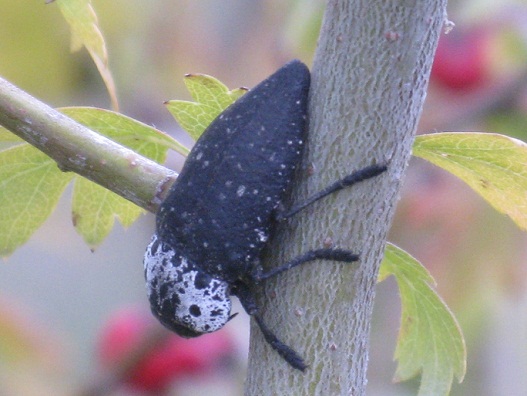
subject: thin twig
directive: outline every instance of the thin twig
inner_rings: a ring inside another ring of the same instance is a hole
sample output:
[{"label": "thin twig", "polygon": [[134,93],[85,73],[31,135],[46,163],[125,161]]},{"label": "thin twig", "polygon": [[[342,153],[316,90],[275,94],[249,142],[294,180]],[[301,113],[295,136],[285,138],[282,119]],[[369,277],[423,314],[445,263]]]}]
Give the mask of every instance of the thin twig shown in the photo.
[{"label": "thin twig", "polygon": [[0,77],[0,124],[55,160],[62,171],[72,171],[118,194],[148,211],[154,213],[178,174],[96,133],[29,95]]}]

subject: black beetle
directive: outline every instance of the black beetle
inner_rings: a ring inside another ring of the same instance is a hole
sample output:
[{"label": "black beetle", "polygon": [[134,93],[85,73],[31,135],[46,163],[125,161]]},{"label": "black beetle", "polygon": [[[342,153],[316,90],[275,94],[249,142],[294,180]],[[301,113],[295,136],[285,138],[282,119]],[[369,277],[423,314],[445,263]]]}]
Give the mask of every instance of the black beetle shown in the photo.
[{"label": "black beetle", "polygon": [[184,337],[194,337],[220,329],[232,318],[230,294],[238,297],[247,313],[255,319],[268,343],[293,367],[302,371],[307,367],[302,359],[293,349],[281,342],[262,321],[254,297],[258,283],[301,264],[318,259],[352,262],[358,260],[358,256],[349,251],[330,248],[311,250],[287,263],[265,273],[259,264],[262,251],[267,244],[277,221],[286,219],[322,197],[358,182],[378,175],[386,170],[386,165],[375,165],[364,168],[331,185],[290,210],[283,210],[283,202],[301,158],[306,129],[307,105],[310,82],[310,70],[302,63],[296,60],[287,64],[231,105],[214,120],[195,144],[178,178],[158,211],[156,232],[146,251],[144,262],[148,295],[153,313],[164,326]]}]

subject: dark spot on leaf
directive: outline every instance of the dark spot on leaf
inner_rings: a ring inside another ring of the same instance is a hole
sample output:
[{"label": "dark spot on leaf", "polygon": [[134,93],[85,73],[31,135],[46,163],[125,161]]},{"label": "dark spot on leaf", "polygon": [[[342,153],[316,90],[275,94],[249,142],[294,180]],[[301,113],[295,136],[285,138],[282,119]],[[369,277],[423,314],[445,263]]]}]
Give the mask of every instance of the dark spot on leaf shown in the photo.
[{"label": "dark spot on leaf", "polygon": [[488,180],[484,179],[480,179],[480,184],[482,188],[487,189],[491,186],[491,184]]},{"label": "dark spot on leaf", "polygon": [[74,227],[76,227],[81,216],[78,213],[74,212],[72,214],[72,222]]}]

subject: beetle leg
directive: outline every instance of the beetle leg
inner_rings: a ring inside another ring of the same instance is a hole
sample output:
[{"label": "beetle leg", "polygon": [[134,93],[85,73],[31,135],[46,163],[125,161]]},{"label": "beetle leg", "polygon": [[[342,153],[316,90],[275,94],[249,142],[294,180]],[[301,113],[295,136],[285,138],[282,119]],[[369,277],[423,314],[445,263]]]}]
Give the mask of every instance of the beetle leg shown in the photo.
[{"label": "beetle leg", "polygon": [[294,368],[304,372],[307,366],[303,360],[292,348],[288,346],[278,339],[274,333],[266,326],[259,314],[253,316],[261,331],[267,343],[285,360]]},{"label": "beetle leg", "polygon": [[303,360],[293,349],[282,342],[278,338],[267,326],[258,312],[258,307],[253,294],[246,284],[238,283],[232,289],[233,294],[237,296],[245,310],[248,314],[254,318],[264,337],[267,343],[283,358],[294,368],[303,371],[308,367]]},{"label": "beetle leg", "polygon": [[328,248],[324,249],[311,250],[301,255],[296,257],[285,264],[270,270],[264,273],[262,272],[254,273],[253,276],[255,282],[259,282],[270,278],[305,263],[319,259],[336,261],[348,263],[354,262],[358,260],[359,256],[350,251],[339,249]]},{"label": "beetle leg", "polygon": [[313,203],[333,193],[341,190],[347,187],[349,187],[359,182],[372,178],[379,175],[387,170],[387,164],[383,164],[381,165],[374,165],[366,167],[352,173],[344,178],[337,181],[315,194],[308,198],[304,201],[294,206],[288,210],[277,210],[275,217],[276,221],[281,221],[291,217]]}]

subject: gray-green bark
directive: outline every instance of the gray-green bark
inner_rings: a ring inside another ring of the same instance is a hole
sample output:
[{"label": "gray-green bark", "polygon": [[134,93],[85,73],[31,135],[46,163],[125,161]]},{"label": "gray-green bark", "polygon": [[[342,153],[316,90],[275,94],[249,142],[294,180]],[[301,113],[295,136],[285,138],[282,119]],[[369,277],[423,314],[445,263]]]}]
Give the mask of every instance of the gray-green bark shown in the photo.
[{"label": "gray-green bark", "polygon": [[403,175],[411,153],[412,142],[425,97],[433,56],[445,17],[446,0],[334,0],[328,1],[312,73],[309,139],[305,164],[314,168],[313,176],[304,176],[294,196],[305,197],[354,170],[373,163],[389,162],[389,171],[385,175],[330,197],[303,212],[280,229],[272,247],[268,266],[276,265],[309,249],[322,247],[325,242],[360,253],[361,261],[355,265],[319,261],[288,272],[266,283],[260,300],[264,319],[283,341],[299,352],[310,366],[304,374],[289,367],[265,342],[254,323],[252,329],[246,395],[361,395],[365,393],[371,315],[377,275],[388,231],[394,212]]}]

